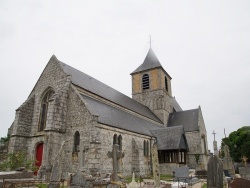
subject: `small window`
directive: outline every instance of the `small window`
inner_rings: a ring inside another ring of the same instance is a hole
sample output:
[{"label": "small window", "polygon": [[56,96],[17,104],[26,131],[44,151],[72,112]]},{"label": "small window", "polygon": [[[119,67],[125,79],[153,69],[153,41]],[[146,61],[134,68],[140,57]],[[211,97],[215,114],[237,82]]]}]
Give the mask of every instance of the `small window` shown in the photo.
[{"label": "small window", "polygon": [[144,139],[144,156],[146,156],[146,141]]},{"label": "small window", "polygon": [[150,88],[149,83],[150,85],[149,80],[149,75],[148,74],[144,74],[142,78],[142,86],[143,90],[149,89]]},{"label": "small window", "polygon": [[166,76],[165,78],[165,86],[167,92],[168,90],[168,80]]},{"label": "small window", "polygon": [[74,135],[74,145],[73,152],[79,152],[80,150],[79,146],[80,144],[80,135],[78,131],[76,131]]},{"label": "small window", "polygon": [[147,141],[147,156],[149,156],[149,141]]},{"label": "small window", "polygon": [[144,139],[144,156],[148,157],[149,155],[149,141],[145,141]]},{"label": "small window", "polygon": [[43,131],[46,127],[47,115],[48,111],[49,101],[54,93],[54,91],[50,89],[49,91],[45,93],[41,102],[41,109],[40,116],[39,120],[38,131]]}]

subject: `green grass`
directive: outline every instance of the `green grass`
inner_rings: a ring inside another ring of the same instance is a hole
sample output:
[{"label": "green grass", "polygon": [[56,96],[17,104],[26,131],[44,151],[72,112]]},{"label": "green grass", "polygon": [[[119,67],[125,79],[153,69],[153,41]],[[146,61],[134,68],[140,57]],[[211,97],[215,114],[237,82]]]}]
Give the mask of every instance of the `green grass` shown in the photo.
[{"label": "green grass", "polygon": [[207,184],[206,183],[201,187],[203,188],[207,188]]},{"label": "green grass", "polygon": [[166,180],[164,181],[171,180],[173,179],[173,176],[168,174],[161,174],[160,177],[161,180]]},{"label": "green grass", "polygon": [[[173,176],[171,175],[165,174],[161,174],[160,177],[160,179],[166,181],[174,179],[173,178]],[[153,176],[149,176],[147,177],[143,177],[142,176],[141,181],[144,179],[153,179]],[[132,177],[128,177],[130,178],[126,178],[127,183],[128,182],[131,182],[132,181]],[[137,182],[141,180],[140,179],[139,177],[135,177],[135,181]]]}]

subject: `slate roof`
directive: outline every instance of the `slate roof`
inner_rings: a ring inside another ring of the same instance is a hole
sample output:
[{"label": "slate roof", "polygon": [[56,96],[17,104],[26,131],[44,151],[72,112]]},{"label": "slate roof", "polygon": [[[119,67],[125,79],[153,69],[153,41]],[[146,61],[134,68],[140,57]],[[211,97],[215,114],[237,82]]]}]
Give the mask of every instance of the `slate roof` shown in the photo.
[{"label": "slate roof", "polygon": [[184,132],[184,127],[182,126],[177,126],[173,127],[169,127],[161,129],[151,130],[152,134],[156,137],[157,137],[157,146],[158,150],[174,150],[183,149],[187,150],[188,148]]},{"label": "slate roof", "polygon": [[171,100],[172,100],[172,104],[174,108],[177,112],[180,111],[184,111],[182,109],[176,100],[175,97],[172,97]]},{"label": "slate roof", "polygon": [[163,67],[162,66],[152,49],[150,48],[144,61],[136,70],[131,73],[132,74],[137,73],[142,71],[151,69],[159,67]]},{"label": "slate roof", "polygon": [[150,48],[144,61],[136,70],[131,73],[132,76],[133,74],[148,70],[156,68],[161,68],[170,78],[171,80],[171,77],[165,70],[162,66],[160,62],[151,48]]},{"label": "slate roof", "polygon": [[64,63],[58,60],[59,63],[63,69],[67,74],[71,75],[73,84],[90,92],[102,97],[119,105],[151,119],[160,123],[162,123],[160,119],[147,107],[143,105],[129,97],[112,88],[107,85],[88,75]]},{"label": "slate roof", "polygon": [[159,125],[156,124],[150,121],[145,120],[139,117],[112,106],[109,105],[94,99],[82,94],[81,95],[81,96],[86,105],[90,112],[90,113],[98,116],[98,122],[104,124],[114,127],[133,132],[150,136],[154,136],[153,135],[150,131],[150,129],[163,129],[163,126]]},{"label": "slate roof", "polygon": [[200,109],[194,109],[192,110],[181,111],[179,112],[170,113],[168,123],[168,127],[178,126],[179,125],[183,125],[185,132],[197,131],[199,130],[198,123],[198,110]]}]

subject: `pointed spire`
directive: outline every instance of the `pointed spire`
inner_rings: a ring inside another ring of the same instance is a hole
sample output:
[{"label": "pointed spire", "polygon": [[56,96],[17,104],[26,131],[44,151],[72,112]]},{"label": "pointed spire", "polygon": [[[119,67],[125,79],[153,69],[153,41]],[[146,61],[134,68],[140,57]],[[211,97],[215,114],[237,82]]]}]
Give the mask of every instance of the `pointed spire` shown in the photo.
[{"label": "pointed spire", "polygon": [[50,59],[53,59],[58,60],[56,56],[55,57],[54,53]]},{"label": "pointed spire", "polygon": [[131,74],[135,74],[135,73],[151,69],[158,67],[162,67],[162,66],[152,49],[153,48],[150,48],[144,61],[136,70],[131,73]]}]

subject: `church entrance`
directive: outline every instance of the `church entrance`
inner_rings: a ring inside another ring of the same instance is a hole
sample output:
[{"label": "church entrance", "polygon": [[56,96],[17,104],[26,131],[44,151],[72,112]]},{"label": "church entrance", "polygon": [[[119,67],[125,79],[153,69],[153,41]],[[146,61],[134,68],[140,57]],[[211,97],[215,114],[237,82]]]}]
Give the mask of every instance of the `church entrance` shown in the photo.
[{"label": "church entrance", "polygon": [[[42,162],[43,148],[43,143],[41,143],[37,145],[36,150],[36,163],[35,164],[38,168],[39,170],[40,165],[41,167]],[[36,172],[35,170],[34,175],[37,175],[38,170]]]}]

